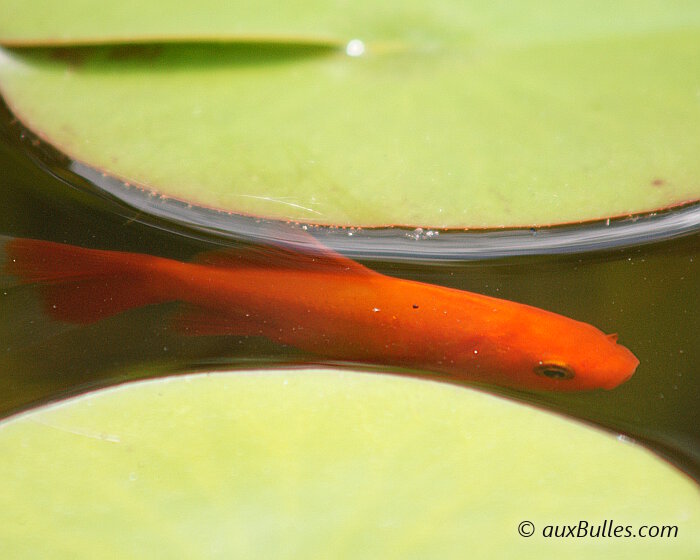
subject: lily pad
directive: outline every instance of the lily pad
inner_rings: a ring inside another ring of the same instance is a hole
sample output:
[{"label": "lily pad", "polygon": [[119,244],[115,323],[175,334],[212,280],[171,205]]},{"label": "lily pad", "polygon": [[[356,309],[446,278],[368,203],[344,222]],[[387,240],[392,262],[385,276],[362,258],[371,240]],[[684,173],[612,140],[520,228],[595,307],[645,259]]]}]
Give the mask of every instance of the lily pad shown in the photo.
[{"label": "lily pad", "polygon": [[210,2],[191,8],[158,9],[159,2],[105,2],[98,11],[85,8],[85,2],[65,1],[59,13],[44,14],[41,2],[4,2],[0,3],[17,16],[0,25],[0,43],[15,45],[118,42],[114,45],[6,50],[0,60],[0,90],[15,114],[30,128],[72,158],[142,188],[198,205],[237,213],[323,224],[366,226],[403,225],[461,228],[535,225],[590,220],[671,206],[700,198],[700,105],[696,94],[700,88],[700,8],[697,3],[652,1],[620,3],[530,0],[506,9],[495,3],[433,2],[355,2],[339,6],[316,2],[292,2],[275,8],[259,4]]},{"label": "lily pad", "polygon": [[[10,419],[0,426],[0,538],[4,558],[36,557],[47,558],[463,558],[467,549],[473,557],[660,558],[696,558],[700,548],[700,496],[694,483],[642,448],[554,415],[472,390],[386,375],[316,370],[195,375],[135,383],[94,393]],[[595,526],[613,523],[637,532],[644,526],[677,526],[675,538],[548,538],[542,535],[548,525],[578,525],[582,519]],[[520,537],[517,526],[525,520],[535,525],[532,537]]]}]

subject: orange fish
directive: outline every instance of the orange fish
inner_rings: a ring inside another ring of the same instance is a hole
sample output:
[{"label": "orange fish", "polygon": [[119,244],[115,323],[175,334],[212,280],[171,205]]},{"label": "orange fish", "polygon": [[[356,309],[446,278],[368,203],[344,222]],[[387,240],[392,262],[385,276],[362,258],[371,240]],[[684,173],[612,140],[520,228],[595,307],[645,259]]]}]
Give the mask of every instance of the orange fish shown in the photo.
[{"label": "orange fish", "polygon": [[189,263],[143,254],[89,249],[39,240],[15,238],[6,242],[6,272],[25,282],[39,284],[47,313],[55,319],[84,325],[132,308],[176,300],[184,303],[175,325],[191,335],[260,335],[326,359],[384,365],[434,372],[448,380],[486,383],[524,389],[566,391],[616,387],[631,377],[640,361],[625,347],[617,344],[617,335],[607,335],[592,326],[531,306],[459,290],[385,276],[336,253],[306,235],[304,251],[286,246],[234,249],[205,253]]}]

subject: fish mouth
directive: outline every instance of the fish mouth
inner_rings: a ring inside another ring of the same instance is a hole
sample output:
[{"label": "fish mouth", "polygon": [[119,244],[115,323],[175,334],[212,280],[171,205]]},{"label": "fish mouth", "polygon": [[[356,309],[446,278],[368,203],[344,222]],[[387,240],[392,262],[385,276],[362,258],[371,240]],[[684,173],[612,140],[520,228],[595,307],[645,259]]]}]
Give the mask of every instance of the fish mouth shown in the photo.
[{"label": "fish mouth", "polygon": [[639,359],[627,348],[621,345],[616,345],[619,355],[618,361],[619,365],[617,371],[620,371],[620,375],[611,378],[609,383],[604,384],[602,388],[609,390],[616,388],[631,379],[640,363]]}]

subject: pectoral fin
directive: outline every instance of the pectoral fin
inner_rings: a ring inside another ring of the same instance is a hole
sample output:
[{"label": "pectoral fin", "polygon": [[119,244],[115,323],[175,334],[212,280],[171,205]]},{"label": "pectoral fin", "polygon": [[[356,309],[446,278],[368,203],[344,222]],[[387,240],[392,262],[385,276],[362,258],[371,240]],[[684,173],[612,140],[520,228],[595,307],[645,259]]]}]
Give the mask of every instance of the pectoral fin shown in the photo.
[{"label": "pectoral fin", "polygon": [[185,305],[174,318],[174,327],[183,334],[191,336],[263,336],[264,332],[256,319],[248,314],[228,314],[193,305]]}]

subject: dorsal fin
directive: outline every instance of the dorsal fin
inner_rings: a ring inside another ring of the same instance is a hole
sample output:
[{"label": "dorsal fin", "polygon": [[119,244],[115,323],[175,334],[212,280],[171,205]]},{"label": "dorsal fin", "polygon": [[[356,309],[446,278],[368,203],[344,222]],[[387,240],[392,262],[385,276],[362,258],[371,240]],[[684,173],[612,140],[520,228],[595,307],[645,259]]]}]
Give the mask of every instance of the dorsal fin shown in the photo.
[{"label": "dorsal fin", "polygon": [[359,275],[372,275],[377,273],[327,247],[307,232],[292,227],[280,231],[285,238],[276,237],[264,245],[247,245],[214,250],[199,254],[193,261],[198,264],[220,267],[233,268],[247,267],[321,271],[329,271]]}]

